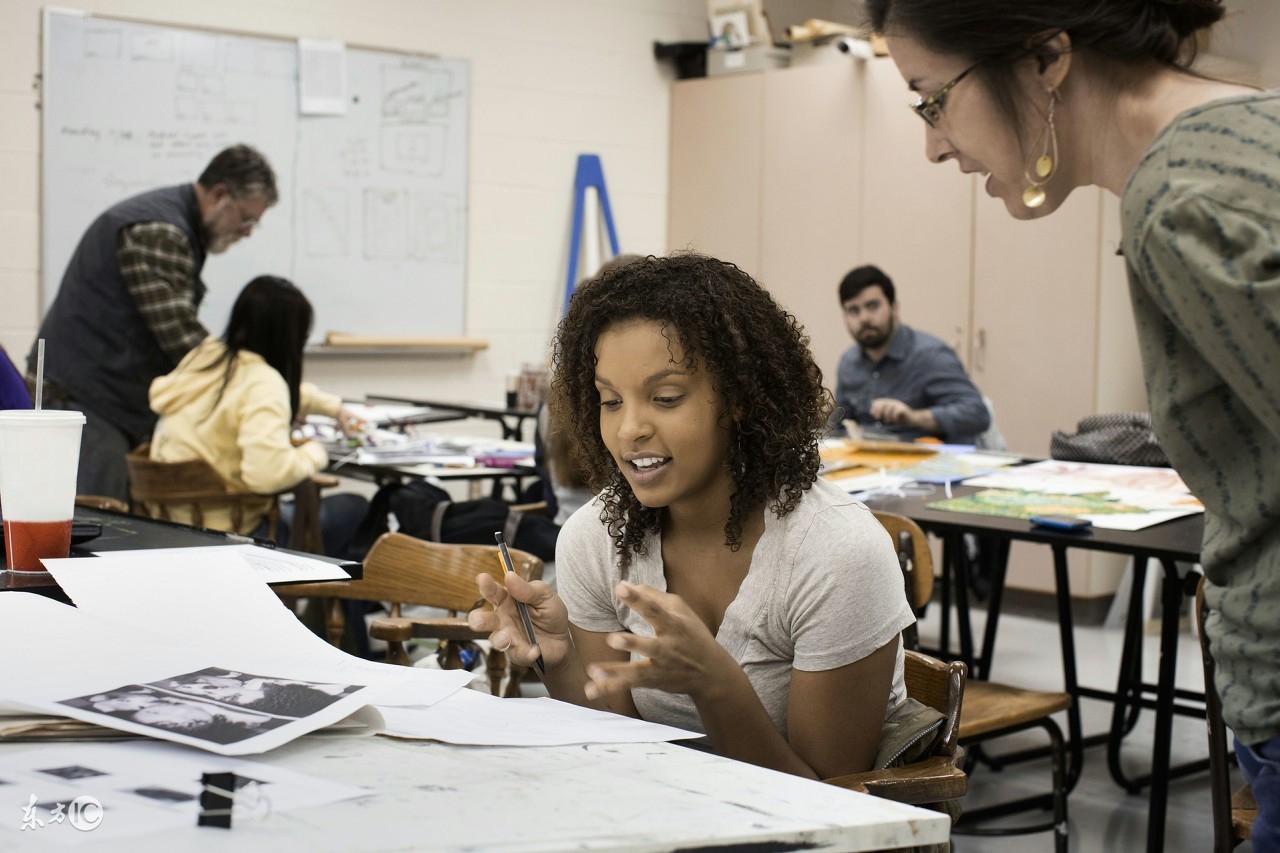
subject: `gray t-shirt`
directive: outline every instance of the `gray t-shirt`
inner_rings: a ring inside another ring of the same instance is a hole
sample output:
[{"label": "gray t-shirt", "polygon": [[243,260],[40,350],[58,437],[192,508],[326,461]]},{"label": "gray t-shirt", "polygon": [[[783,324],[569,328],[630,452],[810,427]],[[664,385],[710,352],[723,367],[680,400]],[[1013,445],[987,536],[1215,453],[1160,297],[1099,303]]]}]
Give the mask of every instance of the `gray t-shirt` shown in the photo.
[{"label": "gray t-shirt", "polygon": [[[725,612],[716,640],[740,663],[777,729],[786,737],[788,696],[792,670],[823,671],[850,664],[881,648],[914,621],[891,538],[868,509],[836,486],[819,480],[803,497],[795,510],[780,520],[767,510],[765,528],[753,553],[748,574]],[[612,542],[599,518],[601,509],[598,497],[573,515],[560,532],[556,557],[558,590],[576,627],[593,632],[627,631],[652,637],[650,625],[618,601],[611,591],[622,577]],[[705,731],[690,696],[643,688],[632,691],[635,704],[643,719],[699,731]],[[626,580],[666,591],[660,536],[650,536],[645,554],[634,554]],[[899,645],[886,717],[905,699],[902,649]]]}]

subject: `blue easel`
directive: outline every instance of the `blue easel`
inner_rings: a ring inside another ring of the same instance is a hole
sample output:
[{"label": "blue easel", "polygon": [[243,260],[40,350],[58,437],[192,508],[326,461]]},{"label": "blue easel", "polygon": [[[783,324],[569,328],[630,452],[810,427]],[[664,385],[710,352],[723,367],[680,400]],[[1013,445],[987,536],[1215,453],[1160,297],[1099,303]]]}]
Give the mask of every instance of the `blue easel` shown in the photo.
[{"label": "blue easel", "polygon": [[581,245],[585,194],[588,187],[594,187],[597,191],[611,250],[615,257],[620,252],[599,155],[579,154],[577,161],[574,185],[574,212],[565,291],[562,312],[566,311],[578,279],[578,268]]}]

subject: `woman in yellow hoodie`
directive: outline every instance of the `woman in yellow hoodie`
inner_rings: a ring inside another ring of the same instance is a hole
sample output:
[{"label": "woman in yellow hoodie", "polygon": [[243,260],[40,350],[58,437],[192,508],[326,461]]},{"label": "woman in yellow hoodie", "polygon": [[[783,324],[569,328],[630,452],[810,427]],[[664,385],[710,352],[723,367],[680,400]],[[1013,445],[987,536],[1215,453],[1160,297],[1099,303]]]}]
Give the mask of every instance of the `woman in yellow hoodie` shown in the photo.
[{"label": "woman in yellow hoodie", "polygon": [[[267,495],[289,489],[323,469],[328,461],[324,447],[312,440],[295,447],[291,441],[292,424],[312,413],[337,417],[344,429],[359,422],[341,407],[341,400],[301,381],[303,352],[314,314],[304,294],[286,279],[262,275],[246,285],[236,300],[223,338],[209,337],[191,351],[170,374],[154,379],[150,389],[150,406],[160,417],[151,444],[151,459],[174,462],[201,459],[209,463],[230,487]],[[358,495],[343,494],[325,498],[321,508],[321,525],[327,554],[342,556],[368,504]],[[238,534],[264,534],[269,498],[247,504]],[[212,510],[204,515],[205,526],[231,530],[230,510]],[[291,504],[283,507],[277,540],[287,545]]]}]

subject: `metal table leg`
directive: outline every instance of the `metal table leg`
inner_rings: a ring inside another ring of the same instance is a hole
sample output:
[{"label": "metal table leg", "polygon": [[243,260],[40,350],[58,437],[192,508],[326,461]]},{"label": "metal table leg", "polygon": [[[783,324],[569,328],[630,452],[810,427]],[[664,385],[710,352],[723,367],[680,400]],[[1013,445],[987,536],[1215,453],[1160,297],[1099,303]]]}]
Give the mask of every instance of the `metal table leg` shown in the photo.
[{"label": "metal table leg", "polygon": [[1073,618],[1071,610],[1070,582],[1065,545],[1052,544],[1058,610],[1060,639],[1063,665],[1064,691],[1072,696],[1072,705],[1067,709],[1069,753],[1069,759],[1066,783],[1068,792],[1073,790],[1082,772],[1084,743],[1079,702],[1080,695],[1078,687],[1076,656],[1073,631]]}]

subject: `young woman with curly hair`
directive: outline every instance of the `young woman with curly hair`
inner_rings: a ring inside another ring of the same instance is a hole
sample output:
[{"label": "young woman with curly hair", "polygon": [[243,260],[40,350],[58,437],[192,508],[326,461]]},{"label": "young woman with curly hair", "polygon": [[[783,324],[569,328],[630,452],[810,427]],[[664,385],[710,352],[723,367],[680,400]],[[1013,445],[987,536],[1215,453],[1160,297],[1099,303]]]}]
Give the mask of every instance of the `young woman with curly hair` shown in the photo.
[{"label": "young woman with curly hair", "polygon": [[[761,286],[732,264],[692,254],[638,261],[606,273],[577,291],[556,336],[551,408],[599,495],[565,523],[557,547],[557,590],[508,575],[505,586],[482,574],[478,585],[494,611],[473,611],[471,622],[522,665],[544,656],[547,688],[555,698],[703,732],[719,754],[816,779],[871,769],[883,723],[905,706],[900,631],[913,621],[890,538],[866,508],[815,475],[831,403],[800,327]],[[526,603],[536,631],[536,646],[528,643],[512,599]]]}]

